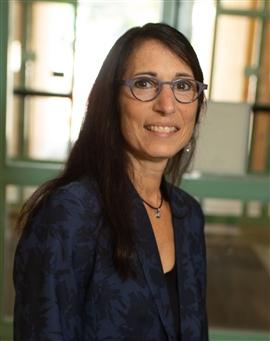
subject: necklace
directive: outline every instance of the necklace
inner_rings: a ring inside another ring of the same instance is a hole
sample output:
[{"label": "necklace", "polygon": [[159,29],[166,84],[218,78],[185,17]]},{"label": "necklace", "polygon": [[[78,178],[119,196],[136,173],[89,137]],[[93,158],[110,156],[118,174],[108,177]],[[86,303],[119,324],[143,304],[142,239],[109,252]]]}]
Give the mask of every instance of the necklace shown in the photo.
[{"label": "necklace", "polygon": [[159,206],[157,207],[155,207],[150,204],[143,199],[142,198],[143,203],[144,203],[155,211],[155,217],[159,219],[161,217],[160,212],[161,206],[162,208],[163,200],[163,196],[161,196],[161,201]]}]

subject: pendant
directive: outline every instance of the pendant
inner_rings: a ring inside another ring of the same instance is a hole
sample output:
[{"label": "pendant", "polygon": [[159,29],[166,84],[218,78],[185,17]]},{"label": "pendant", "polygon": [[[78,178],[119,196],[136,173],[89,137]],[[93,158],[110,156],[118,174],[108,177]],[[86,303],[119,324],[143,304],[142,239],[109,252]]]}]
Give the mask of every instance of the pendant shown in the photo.
[{"label": "pendant", "polygon": [[156,218],[158,218],[159,220],[160,216],[160,208],[156,208],[155,213]]}]

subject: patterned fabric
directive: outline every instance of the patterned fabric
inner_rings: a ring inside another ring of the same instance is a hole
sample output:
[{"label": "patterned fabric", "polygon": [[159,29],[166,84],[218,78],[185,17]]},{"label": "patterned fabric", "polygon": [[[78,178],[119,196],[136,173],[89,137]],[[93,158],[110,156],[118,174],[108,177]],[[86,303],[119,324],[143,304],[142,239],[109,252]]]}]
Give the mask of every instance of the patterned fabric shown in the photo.
[{"label": "patterned fabric", "polygon": [[[106,233],[108,226],[102,213],[96,185],[86,180],[73,182],[60,188],[46,200],[21,237],[15,254],[14,277],[16,296],[14,314],[14,341],[54,341],[101,340],[154,341],[177,340],[170,301],[154,235],[145,209],[137,193],[133,190],[136,230],[136,253],[135,264],[138,278],[124,281],[117,275],[112,262],[112,250]],[[181,320],[181,341],[208,341],[206,310],[205,308],[206,276],[205,248],[203,231],[204,221],[199,204],[182,190],[174,188],[170,196],[172,210],[176,252],[176,258]]]}]

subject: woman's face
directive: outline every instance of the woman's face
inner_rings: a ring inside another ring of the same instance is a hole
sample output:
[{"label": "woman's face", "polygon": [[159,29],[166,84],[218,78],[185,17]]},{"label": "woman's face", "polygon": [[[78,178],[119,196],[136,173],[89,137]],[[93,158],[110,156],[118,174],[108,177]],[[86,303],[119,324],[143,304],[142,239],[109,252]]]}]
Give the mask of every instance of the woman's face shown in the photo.
[{"label": "woman's face", "polygon": [[[138,160],[146,160],[155,162],[162,161],[167,161],[187,145],[192,135],[194,128],[198,104],[197,99],[194,103],[183,104],[176,101],[170,85],[164,84],[158,97],[151,101],[147,102],[140,101],[133,97],[128,86],[122,86],[119,99],[121,118],[121,130],[125,141],[128,154]],[[170,81],[183,76],[195,79],[192,70],[184,61],[174,54],[164,45],[157,40],[149,40],[139,44],[138,48],[133,52],[129,59],[126,71],[123,77],[126,80],[139,76],[147,76],[154,77],[162,81]]]}]

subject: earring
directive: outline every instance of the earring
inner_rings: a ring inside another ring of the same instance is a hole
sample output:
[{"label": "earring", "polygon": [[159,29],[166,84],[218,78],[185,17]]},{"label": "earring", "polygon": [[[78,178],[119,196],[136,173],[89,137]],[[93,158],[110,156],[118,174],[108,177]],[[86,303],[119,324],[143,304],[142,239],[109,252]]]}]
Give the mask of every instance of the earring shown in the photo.
[{"label": "earring", "polygon": [[191,143],[190,142],[185,146],[184,150],[187,154],[188,153],[191,151]]}]

